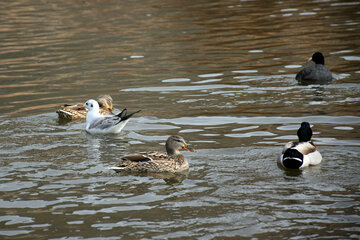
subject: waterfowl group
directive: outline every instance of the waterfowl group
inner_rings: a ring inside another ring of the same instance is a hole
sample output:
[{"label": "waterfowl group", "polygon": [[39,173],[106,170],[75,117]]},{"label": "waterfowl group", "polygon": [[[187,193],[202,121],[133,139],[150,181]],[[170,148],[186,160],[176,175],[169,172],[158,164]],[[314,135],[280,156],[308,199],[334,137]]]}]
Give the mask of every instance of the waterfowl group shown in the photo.
[{"label": "waterfowl group", "polygon": [[297,142],[289,142],[285,145],[280,158],[279,162],[284,168],[293,169],[300,169],[306,167],[320,164],[322,157],[320,153],[317,148],[311,140],[312,134],[312,130],[308,122],[302,122],[300,127],[297,132],[297,134],[299,141]]},{"label": "waterfowl group", "polygon": [[[89,133],[94,134],[102,133],[100,134],[118,133],[123,129],[131,117],[140,111],[140,110],[127,115],[127,109],[123,109],[119,114],[113,115],[108,115],[113,111],[112,98],[108,95],[101,95],[97,100],[91,99],[87,100],[84,105],[65,105],[57,111],[59,117],[73,120],[76,119],[86,118],[86,126],[85,130]],[[122,171],[143,172],[154,172],[152,173],[166,172],[173,173],[186,171],[189,167],[189,164],[187,160],[180,152],[180,150],[194,151],[194,149],[188,146],[183,137],[175,135],[168,138],[165,145],[166,149],[166,153],[158,152],[150,152],[120,157],[121,163],[110,168],[118,172]]]},{"label": "waterfowl group", "polygon": [[[83,105],[84,104],[78,104],[72,105],[66,104],[62,106],[55,112],[58,114],[59,119],[72,120],[85,119],[88,111]],[[113,108],[113,100],[111,96],[109,95],[100,95],[97,99],[97,101],[99,105],[99,110],[100,114],[105,115],[107,115],[112,114]]]},{"label": "waterfowl group", "polygon": [[330,82],[332,79],[332,74],[329,69],[325,66],[325,60],[323,54],[320,52],[315,52],[309,60],[310,61],[312,61],[316,64],[308,66],[304,68],[299,72],[298,72],[295,79],[301,82],[312,82],[323,83]]},{"label": "waterfowl group", "polygon": [[[154,152],[142,153],[120,157],[120,164],[110,168],[118,172],[128,171],[133,172],[151,172],[155,173],[166,172],[174,173],[179,172],[183,172],[189,168],[189,164],[186,158],[180,152],[180,150],[194,151],[194,149],[189,147],[186,143],[183,137],[175,135],[168,138],[165,145],[166,153]],[[127,110],[123,109],[119,114],[112,114],[113,109],[112,98],[108,95],[102,95],[96,100],[90,99],[83,105],[64,105],[57,112],[60,118],[71,119],[69,120],[86,118],[86,131],[89,133],[119,133],[124,127],[132,116],[140,111],[140,110],[127,115]],[[309,122],[302,122],[300,127],[297,132],[299,142],[289,142],[284,146],[281,157],[279,158],[278,162],[282,167],[290,169],[299,169],[314,165],[318,165],[323,158],[311,140],[312,132]],[[332,75],[325,65],[324,56],[319,51],[313,54],[311,60],[316,64],[303,68],[296,76],[297,81],[331,81]]]},{"label": "waterfowl group", "polygon": [[189,164],[187,160],[180,152],[180,150],[185,150],[193,152],[195,150],[188,146],[183,137],[177,135],[173,135],[168,138],[165,145],[166,153],[156,152],[145,153],[141,153],[133,155],[124,156],[120,158],[120,163],[116,166],[109,168],[119,172],[125,171],[138,172],[172,172],[170,173],[183,172],[189,168]]}]

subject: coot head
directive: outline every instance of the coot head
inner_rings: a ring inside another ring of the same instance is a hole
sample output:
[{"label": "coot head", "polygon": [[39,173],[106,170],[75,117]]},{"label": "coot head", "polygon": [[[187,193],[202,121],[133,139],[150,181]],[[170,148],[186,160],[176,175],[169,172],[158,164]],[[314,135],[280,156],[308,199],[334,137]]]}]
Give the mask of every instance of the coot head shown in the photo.
[{"label": "coot head", "polygon": [[316,64],[320,64],[324,65],[325,63],[324,57],[322,53],[320,52],[315,52],[312,56],[311,60],[315,62]]}]

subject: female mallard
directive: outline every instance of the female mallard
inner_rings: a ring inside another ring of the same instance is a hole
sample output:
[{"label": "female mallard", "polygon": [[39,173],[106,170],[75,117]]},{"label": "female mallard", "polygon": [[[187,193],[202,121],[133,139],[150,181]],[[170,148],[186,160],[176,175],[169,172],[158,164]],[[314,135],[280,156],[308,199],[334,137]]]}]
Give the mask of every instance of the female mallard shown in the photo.
[{"label": "female mallard", "polygon": [[296,76],[296,80],[301,81],[307,81],[330,82],[332,79],[332,74],[329,69],[325,66],[325,62],[323,54],[320,52],[315,52],[309,60],[315,62],[315,65],[313,65],[306,67],[299,72]]},{"label": "female mallard", "polygon": [[[88,111],[82,104],[71,105],[65,104],[65,105],[61,106],[59,110],[55,111],[57,112],[60,119],[74,120],[79,119],[85,119]],[[107,115],[112,113],[113,109],[113,100],[110,95],[100,95],[97,100],[97,103],[98,101],[100,107],[99,112],[103,115]]]},{"label": "female mallard", "polygon": [[181,149],[186,150],[194,152],[194,149],[188,147],[183,137],[175,135],[168,138],[165,145],[167,154],[155,152],[142,154],[133,155],[125,156],[121,157],[121,163],[116,166],[110,168],[118,172],[124,171],[143,172],[181,172],[189,168],[189,164],[187,160],[180,152]]},{"label": "female mallard", "polygon": [[297,132],[298,137],[300,142],[288,142],[285,146],[280,157],[279,162],[283,167],[291,169],[297,169],[310,166],[311,165],[316,165],[320,163],[322,159],[321,155],[314,144],[311,142],[312,132],[309,122],[302,122],[300,127]]}]

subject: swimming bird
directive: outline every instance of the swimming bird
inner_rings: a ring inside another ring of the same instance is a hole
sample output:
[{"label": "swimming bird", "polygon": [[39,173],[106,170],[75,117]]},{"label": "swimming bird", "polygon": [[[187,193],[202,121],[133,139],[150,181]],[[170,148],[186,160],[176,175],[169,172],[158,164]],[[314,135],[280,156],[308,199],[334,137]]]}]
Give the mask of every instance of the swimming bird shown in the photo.
[{"label": "swimming bird", "polygon": [[[59,118],[62,119],[70,120],[85,119],[88,111],[87,110],[83,105],[84,104],[78,104],[72,105],[66,104],[62,106],[55,112],[57,113]],[[111,114],[113,110],[113,100],[111,96],[109,95],[100,95],[97,99],[98,102],[100,107],[99,110],[100,114],[105,115]]]},{"label": "swimming bird", "polygon": [[296,80],[301,81],[307,81],[328,82],[332,80],[332,74],[329,69],[325,66],[325,60],[323,54],[320,52],[315,52],[309,60],[310,62],[311,60],[316,64],[314,65],[308,66],[304,68],[299,72],[298,72],[296,76]]},{"label": "swimming bird", "polygon": [[121,157],[121,163],[116,166],[109,168],[119,172],[123,171],[142,172],[151,172],[155,173],[164,172],[172,172],[170,173],[183,172],[189,168],[189,164],[187,160],[180,152],[180,150],[185,150],[193,152],[196,150],[188,146],[183,137],[177,135],[173,135],[168,138],[165,145],[166,153],[156,152],[142,153],[134,155],[125,156]]},{"label": "swimming bird", "polygon": [[99,105],[97,101],[90,99],[84,105],[85,108],[89,110],[86,116],[86,131],[90,133],[119,133],[124,127],[132,116],[141,111],[134,112],[130,114],[127,114],[127,109],[123,109],[119,114],[115,115],[101,115],[99,112]]},{"label": "swimming bird", "polygon": [[320,164],[322,157],[316,146],[311,141],[312,134],[312,130],[308,122],[302,122],[300,127],[297,132],[299,142],[289,142],[284,146],[281,157],[280,156],[279,162],[283,167],[291,169],[299,169],[301,168]]}]

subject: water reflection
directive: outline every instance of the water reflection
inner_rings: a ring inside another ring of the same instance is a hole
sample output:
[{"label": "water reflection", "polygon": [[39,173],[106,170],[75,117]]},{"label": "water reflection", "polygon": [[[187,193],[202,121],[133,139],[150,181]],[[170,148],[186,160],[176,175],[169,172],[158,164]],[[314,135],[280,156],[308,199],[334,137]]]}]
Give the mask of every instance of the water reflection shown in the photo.
[{"label": "water reflection", "polygon": [[101,140],[99,136],[95,136],[90,134],[86,134],[87,142],[87,159],[92,162],[99,162],[101,158],[100,145],[101,144],[105,145],[105,141],[101,143]]},{"label": "water reflection", "polygon": [[279,167],[284,170],[285,175],[284,179],[289,180],[293,180],[297,179],[293,177],[297,177],[302,176],[302,170],[298,169],[290,169],[292,170],[286,169],[285,171],[285,169],[280,167],[278,163],[278,165]]},{"label": "water reflection", "polygon": [[324,85],[329,84],[332,82],[330,81],[326,81],[310,80],[299,80],[298,82],[300,86],[316,85]]},{"label": "water reflection", "polygon": [[119,175],[123,176],[127,176],[131,175],[146,178],[152,178],[159,179],[163,180],[166,184],[171,185],[178,185],[182,183],[187,177],[189,173],[189,171],[183,171],[185,172],[177,173],[165,173],[167,172],[161,173],[150,173],[152,172],[146,173],[142,173],[134,172],[128,173],[130,172],[122,172],[116,173]]},{"label": "water reflection", "polygon": [[124,133],[118,135],[114,135],[92,134],[84,133],[86,136],[86,146],[85,144],[87,155],[87,161],[92,165],[96,166],[99,164],[104,165],[102,164],[109,164],[103,161],[105,159],[113,158],[115,161],[121,157],[127,149],[129,149],[130,144],[127,138]]},{"label": "water reflection", "polygon": [[284,179],[294,181],[298,181],[300,177],[302,179],[303,179],[308,182],[315,181],[321,172],[321,164],[316,166],[311,166],[306,168],[300,169],[287,169],[281,166],[281,164],[277,163],[278,167],[283,170],[285,175],[284,178]]},{"label": "water reflection", "polygon": [[79,122],[84,120],[78,119],[75,120],[63,118],[58,118],[57,121],[58,124],[61,125],[66,125],[72,122]]}]

